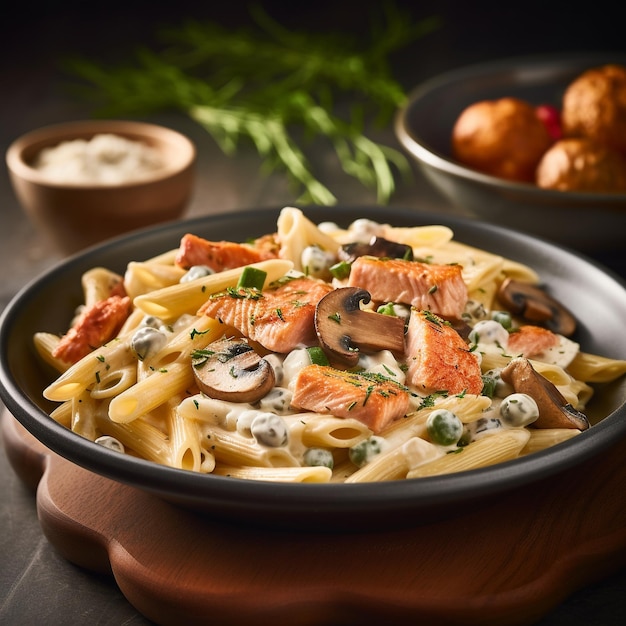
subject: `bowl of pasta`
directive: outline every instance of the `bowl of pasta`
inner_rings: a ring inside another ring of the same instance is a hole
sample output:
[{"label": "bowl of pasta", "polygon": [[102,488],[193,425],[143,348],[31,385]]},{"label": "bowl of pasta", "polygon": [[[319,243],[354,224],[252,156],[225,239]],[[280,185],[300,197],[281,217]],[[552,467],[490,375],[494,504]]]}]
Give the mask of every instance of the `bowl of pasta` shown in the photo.
[{"label": "bowl of pasta", "polygon": [[563,248],[499,227],[463,218],[396,208],[342,207],[285,207],[198,218],[138,231],[110,241],[61,262],[19,292],[4,311],[0,328],[0,391],[7,408],[24,427],[49,448],[85,469],[215,517],[245,523],[338,529],[415,525],[566,470],[597,455],[626,434],[626,335],[622,332],[626,305],[625,284],[603,268]]}]

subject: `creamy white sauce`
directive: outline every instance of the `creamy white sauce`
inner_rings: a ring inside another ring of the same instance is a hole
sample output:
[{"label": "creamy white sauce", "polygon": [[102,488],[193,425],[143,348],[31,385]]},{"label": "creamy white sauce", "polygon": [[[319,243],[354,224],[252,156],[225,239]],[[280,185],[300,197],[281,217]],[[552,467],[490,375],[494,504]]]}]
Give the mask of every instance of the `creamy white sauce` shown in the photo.
[{"label": "creamy white sauce", "polygon": [[60,183],[113,185],[144,180],[163,166],[163,159],[156,149],[142,142],[132,140],[113,134],[99,134],[89,140],[79,139],[62,142],[55,146],[42,149],[32,166],[52,182]]},{"label": "creamy white sauce", "polygon": [[532,356],[533,360],[556,365],[565,369],[569,366],[580,350],[579,344],[563,336],[558,335],[559,343],[557,346],[547,349],[539,355]]}]

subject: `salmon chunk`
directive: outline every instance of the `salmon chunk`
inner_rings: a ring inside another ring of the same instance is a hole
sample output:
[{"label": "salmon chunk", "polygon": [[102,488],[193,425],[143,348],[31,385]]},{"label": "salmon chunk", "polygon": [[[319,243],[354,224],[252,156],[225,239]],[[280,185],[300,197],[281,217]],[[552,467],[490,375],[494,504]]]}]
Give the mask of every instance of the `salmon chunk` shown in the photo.
[{"label": "salmon chunk", "polygon": [[533,325],[522,325],[509,335],[507,350],[510,354],[517,355],[522,355],[528,358],[538,355],[549,349],[558,346],[560,341],[558,335],[548,329]]},{"label": "salmon chunk", "polygon": [[483,385],[480,366],[477,356],[469,350],[468,346],[458,333],[452,326],[430,312],[413,310],[409,320],[406,338],[406,348],[407,380],[416,387],[428,393],[446,391],[451,394],[466,392],[472,394],[481,394]]},{"label": "salmon chunk", "polygon": [[235,328],[246,337],[273,352],[286,353],[298,347],[314,344],[317,338],[314,323],[316,304],[333,289],[329,284],[307,277],[288,280],[261,292],[243,289],[226,291],[214,295],[199,309],[198,314],[209,316]]},{"label": "salmon chunk", "polygon": [[461,265],[439,265],[399,259],[383,259],[362,256],[353,261],[349,278],[349,285],[365,289],[370,293],[374,301],[383,302],[405,303],[421,310],[427,310],[446,318],[460,318],[468,298],[467,286],[463,281]]},{"label": "salmon chunk", "polygon": [[258,240],[258,245],[242,244],[226,241],[212,242],[192,234],[185,234],[181,240],[174,263],[185,270],[194,266],[205,265],[217,272],[244,266],[253,263],[272,258],[278,258],[278,245],[273,245],[271,239],[265,238]]},{"label": "salmon chunk", "polygon": [[321,365],[310,365],[303,368],[296,377],[292,405],[297,408],[324,414],[331,414],[337,417],[358,419],[376,433],[380,432],[390,422],[405,415],[409,409],[409,394],[406,388],[383,376],[361,374]]},{"label": "salmon chunk", "polygon": [[131,299],[127,296],[114,295],[95,303],[84,310],[69,330],[61,339],[51,355],[67,363],[75,363],[95,349],[101,346],[115,337],[130,313],[131,307]]}]

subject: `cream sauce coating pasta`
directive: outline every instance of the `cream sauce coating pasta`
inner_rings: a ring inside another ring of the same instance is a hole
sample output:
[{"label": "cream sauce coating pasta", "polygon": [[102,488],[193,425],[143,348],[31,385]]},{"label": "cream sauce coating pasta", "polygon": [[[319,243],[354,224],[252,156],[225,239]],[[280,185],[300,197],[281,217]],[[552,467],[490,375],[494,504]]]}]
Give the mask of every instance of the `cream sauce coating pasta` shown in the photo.
[{"label": "cream sauce coating pasta", "polygon": [[[346,285],[346,278],[334,276],[330,269],[344,245],[379,237],[410,247],[414,258],[435,265],[459,265],[466,292],[463,321],[476,331],[466,340],[467,352],[473,353],[485,383],[482,393],[449,393],[447,389],[429,389],[413,384],[407,373],[410,356],[388,350],[358,351],[358,364],[349,368],[367,380],[393,382],[400,393],[409,395],[408,410],[378,430],[365,420],[336,414],[329,410],[305,410],[292,404],[301,373],[312,363],[311,340],[284,353],[274,353],[255,345],[274,372],[275,385],[267,395],[248,403],[210,397],[196,386],[193,358],[220,338],[246,336],[241,329],[197,312],[205,301],[236,288],[244,269],[240,267],[181,281],[187,270],[176,266],[176,251],[165,251],[155,259],[130,259],[123,278],[104,268],[94,268],[83,276],[85,306],[111,293],[111,285],[123,280],[125,292],[133,298],[132,312],[115,337],[72,365],[52,356],[61,338],[49,333],[36,333],[34,343],[43,360],[57,369],[60,375],[44,391],[45,398],[60,403],[51,416],[84,438],[117,442],[115,449],[167,466],[240,479],[299,482],[361,482],[411,479],[492,465],[541,450],[580,434],[578,428],[535,428],[532,423],[516,426],[501,418],[500,406],[514,391],[499,375],[516,356],[507,349],[508,336],[524,321],[514,318],[512,330],[497,321],[501,306],[496,295],[499,285],[508,277],[535,284],[540,280],[533,268],[457,241],[451,229],[438,225],[401,228],[360,219],[346,229],[329,223],[315,225],[299,209],[287,207],[280,214],[274,235],[279,247],[279,257],[252,264],[267,274],[266,285],[304,273],[315,258],[315,280],[327,282],[338,290]],[[582,412],[593,393],[592,383],[612,381],[626,373],[626,362],[585,353],[573,340],[558,335],[556,345],[528,357],[535,370],[554,385],[567,403]],[[427,418],[436,410],[450,411],[464,424],[461,438],[448,445],[438,444],[428,436]],[[405,302],[372,302],[360,305],[374,314],[381,303],[408,319],[417,312]],[[153,331],[143,333],[140,351],[137,332],[149,327]],[[155,345],[145,343],[158,336]]]}]

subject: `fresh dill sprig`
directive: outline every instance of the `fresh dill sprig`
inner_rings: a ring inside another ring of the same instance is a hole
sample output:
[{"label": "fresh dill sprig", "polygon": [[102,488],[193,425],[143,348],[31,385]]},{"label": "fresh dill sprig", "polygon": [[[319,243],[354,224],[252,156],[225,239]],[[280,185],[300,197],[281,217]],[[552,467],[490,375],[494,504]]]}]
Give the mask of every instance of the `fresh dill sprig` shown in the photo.
[{"label": "fresh dill sprig", "polygon": [[[250,141],[262,159],[266,171],[282,171],[300,195],[297,201],[325,205],[336,204],[336,196],[314,175],[303,145],[319,137],[329,141],[344,172],[369,188],[376,189],[378,203],[387,203],[395,188],[395,172],[406,173],[410,170],[405,158],[399,151],[370,139],[364,129],[369,118],[380,126],[388,122],[406,98],[403,88],[391,75],[386,61],[392,52],[434,29],[438,23],[436,17],[413,22],[391,5],[386,3],[384,24],[372,26],[372,41],[360,46],[345,34],[299,32],[283,27],[257,6],[250,8],[256,28],[226,29],[217,24],[192,21],[160,32],[161,50],[137,49],[133,65],[109,68],[84,59],[69,59],[65,68],[88,83],[78,91],[98,101],[97,112],[100,116],[143,115],[166,110],[182,111],[204,128],[227,155],[235,155],[242,140]],[[351,103],[343,116],[338,113],[338,101]]]}]

